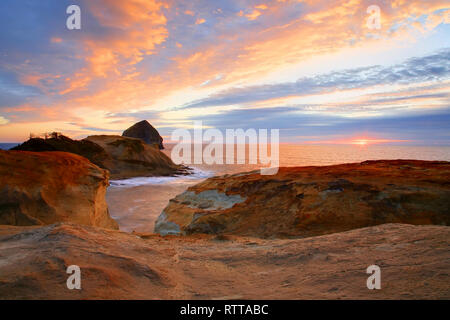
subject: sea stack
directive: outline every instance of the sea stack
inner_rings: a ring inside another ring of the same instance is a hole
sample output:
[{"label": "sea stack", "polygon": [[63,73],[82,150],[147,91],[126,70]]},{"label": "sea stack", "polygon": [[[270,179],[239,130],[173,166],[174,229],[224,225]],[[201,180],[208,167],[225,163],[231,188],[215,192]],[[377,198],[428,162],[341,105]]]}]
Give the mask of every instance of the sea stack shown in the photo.
[{"label": "sea stack", "polygon": [[164,149],[163,144],[163,139],[158,132],[146,119],[135,124],[123,132],[122,136],[126,137],[137,138],[142,140],[148,144],[158,144],[159,149]]}]

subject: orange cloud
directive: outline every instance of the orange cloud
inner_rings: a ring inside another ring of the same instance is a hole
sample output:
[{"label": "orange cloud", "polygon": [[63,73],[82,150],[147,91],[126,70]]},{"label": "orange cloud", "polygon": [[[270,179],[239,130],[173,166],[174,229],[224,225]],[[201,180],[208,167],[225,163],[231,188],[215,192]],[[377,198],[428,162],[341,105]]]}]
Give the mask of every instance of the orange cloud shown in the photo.
[{"label": "orange cloud", "polygon": [[254,10],[250,13],[245,15],[245,18],[246,16],[248,20],[254,20],[258,18],[261,14],[261,12],[257,10]]},{"label": "orange cloud", "polygon": [[82,40],[82,45],[85,49],[87,66],[68,81],[68,86],[60,91],[62,95],[86,87],[94,79],[99,77],[114,81],[116,77],[125,76],[129,73],[135,71],[134,65],[141,61],[145,55],[154,54],[156,46],[164,42],[168,35],[166,24],[167,20],[161,10],[169,5],[155,0],[134,0],[126,1],[101,0],[87,2],[90,11],[104,27],[111,27],[112,33],[105,36],[100,39],[87,37]]},{"label": "orange cloud", "polygon": [[264,4],[260,4],[260,5],[255,6],[255,9],[259,9],[264,10],[268,9],[268,6]]},{"label": "orange cloud", "polygon": [[195,23],[197,25],[202,24],[206,22],[206,20],[202,18],[198,18]]},{"label": "orange cloud", "polygon": [[62,39],[58,37],[53,37],[50,39],[51,43],[61,43],[62,41]]}]

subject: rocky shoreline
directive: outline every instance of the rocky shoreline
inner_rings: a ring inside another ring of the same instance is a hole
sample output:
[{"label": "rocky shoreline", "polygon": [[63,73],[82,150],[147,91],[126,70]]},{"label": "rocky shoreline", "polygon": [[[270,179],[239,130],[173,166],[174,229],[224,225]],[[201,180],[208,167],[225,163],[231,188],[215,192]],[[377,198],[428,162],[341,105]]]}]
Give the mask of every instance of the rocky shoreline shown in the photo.
[{"label": "rocky shoreline", "polygon": [[53,151],[68,152],[84,157],[101,168],[108,170],[112,179],[123,179],[142,176],[164,176],[189,174],[188,168],[183,166],[174,164],[170,158],[160,151],[158,145],[151,145],[144,143],[141,139],[111,135],[103,135],[91,136],[79,141],[61,135],[56,137],[44,139],[40,138],[33,138],[12,149],[16,151],[49,152]]},{"label": "rocky shoreline", "polygon": [[114,135],[93,135],[81,140],[74,140],[59,133],[55,132],[50,134],[46,134],[45,138],[37,137],[33,137],[21,144],[11,149],[15,151],[25,151],[40,152],[59,151],[72,153],[84,157],[100,168],[108,170],[110,175],[111,179],[123,179],[135,177],[185,175],[190,173],[189,167],[177,165],[166,155],[159,150],[164,148],[162,143],[163,139],[159,134],[154,127],[144,120],[125,130],[122,136]]},{"label": "rocky shoreline", "polygon": [[450,163],[437,161],[397,160],[381,160],[329,166],[280,168],[276,175],[263,176],[257,171],[210,178],[194,186],[171,200],[156,222],[154,231],[161,234],[193,234],[197,233],[228,234],[267,238],[285,238],[314,236],[344,231],[387,223],[404,223],[420,225],[450,225]]},{"label": "rocky shoreline", "polygon": [[[0,299],[342,299],[449,299],[450,235],[449,223],[450,207],[450,162],[398,160],[372,161],[334,166],[283,168],[275,176],[262,176],[255,172],[208,178],[172,199],[156,223],[155,230],[159,234],[125,233],[117,230],[117,224],[109,215],[105,200],[105,192],[110,173],[78,155],[64,152],[0,151],[1,194],[0,207]],[[383,290],[368,290],[366,286],[366,268],[374,263],[383,269]],[[67,290],[67,266],[76,264],[82,269],[82,290]],[[116,151],[108,149],[111,142],[118,141],[116,136],[88,137],[113,156]]]},{"label": "rocky shoreline", "polygon": [[123,132],[128,136],[106,135],[90,136],[82,140],[74,140],[56,132],[45,134],[44,138],[30,136],[30,139],[8,151],[0,150],[0,224],[13,225],[43,225],[58,222],[70,222],[106,228],[118,229],[118,223],[110,217],[105,197],[110,178],[121,179],[139,176],[164,176],[185,175],[190,173],[190,169],[184,166],[174,164],[170,158],[160,151],[162,139],[157,131],[146,121],[142,121]]}]

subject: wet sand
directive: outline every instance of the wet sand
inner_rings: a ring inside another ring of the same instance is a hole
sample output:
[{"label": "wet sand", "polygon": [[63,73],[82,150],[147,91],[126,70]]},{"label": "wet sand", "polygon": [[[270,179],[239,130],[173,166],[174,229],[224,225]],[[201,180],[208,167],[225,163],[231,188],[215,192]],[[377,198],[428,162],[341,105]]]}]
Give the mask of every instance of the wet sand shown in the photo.
[{"label": "wet sand", "polygon": [[110,187],[107,192],[106,197],[111,217],[118,222],[121,231],[130,232],[134,231],[139,232],[153,232],[154,224],[159,215],[168,203],[168,200],[183,192],[189,184],[184,184],[147,185],[132,187]]},{"label": "wet sand", "polygon": [[[160,177],[148,178],[152,183],[133,186],[136,180],[131,179],[111,181],[111,186],[107,189],[106,199],[111,217],[117,221],[121,231],[130,232],[136,231],[137,232],[152,233],[154,228],[154,224],[159,215],[167,205],[170,199],[183,192],[191,185],[197,184],[209,176],[229,174],[254,170],[259,168],[259,166],[246,164],[240,165],[202,165],[190,165],[190,167],[196,170],[194,175],[185,177]],[[173,145],[167,144],[163,152],[170,157]],[[120,182],[130,183],[130,186],[117,186]]]}]

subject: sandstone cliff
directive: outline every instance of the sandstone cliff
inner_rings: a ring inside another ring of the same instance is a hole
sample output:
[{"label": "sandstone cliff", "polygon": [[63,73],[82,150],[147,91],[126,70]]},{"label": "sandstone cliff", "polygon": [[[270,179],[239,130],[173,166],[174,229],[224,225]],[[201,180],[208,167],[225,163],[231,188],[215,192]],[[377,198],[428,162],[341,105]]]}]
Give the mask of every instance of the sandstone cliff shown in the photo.
[{"label": "sandstone cliff", "polygon": [[156,144],[160,149],[164,149],[163,143],[163,139],[155,128],[147,121],[143,120],[135,124],[123,132],[122,136],[136,138],[140,139],[147,144]]},{"label": "sandstone cliff", "polygon": [[450,225],[450,162],[395,160],[393,161],[367,161],[362,163],[315,167],[301,167],[281,168],[277,174],[272,176],[262,176],[257,172],[210,178],[190,188],[170,201],[156,222],[154,231],[161,234],[188,234],[197,233],[230,234],[263,237],[302,237],[320,235],[391,222],[400,223]]},{"label": "sandstone cliff", "polygon": [[[40,227],[22,227],[0,226],[0,299],[450,299],[449,283],[450,239],[450,228],[443,226],[420,226],[389,224],[305,239],[271,240],[230,236],[219,238],[213,236],[199,235],[187,237],[160,237],[153,235],[139,237],[132,234],[71,224],[58,224]],[[381,290],[368,290],[366,286],[366,268],[374,263],[381,267]],[[69,290],[66,286],[67,275],[66,270],[69,265],[78,265],[81,269],[81,290]],[[178,310],[168,310],[167,318],[176,319]]]},{"label": "sandstone cliff", "polygon": [[113,229],[118,229],[117,223],[109,216],[105,196],[106,189],[108,185],[108,172],[96,166],[86,159],[74,154],[63,152],[38,152],[16,151],[0,151],[0,224],[19,225],[41,225],[64,221]]}]

